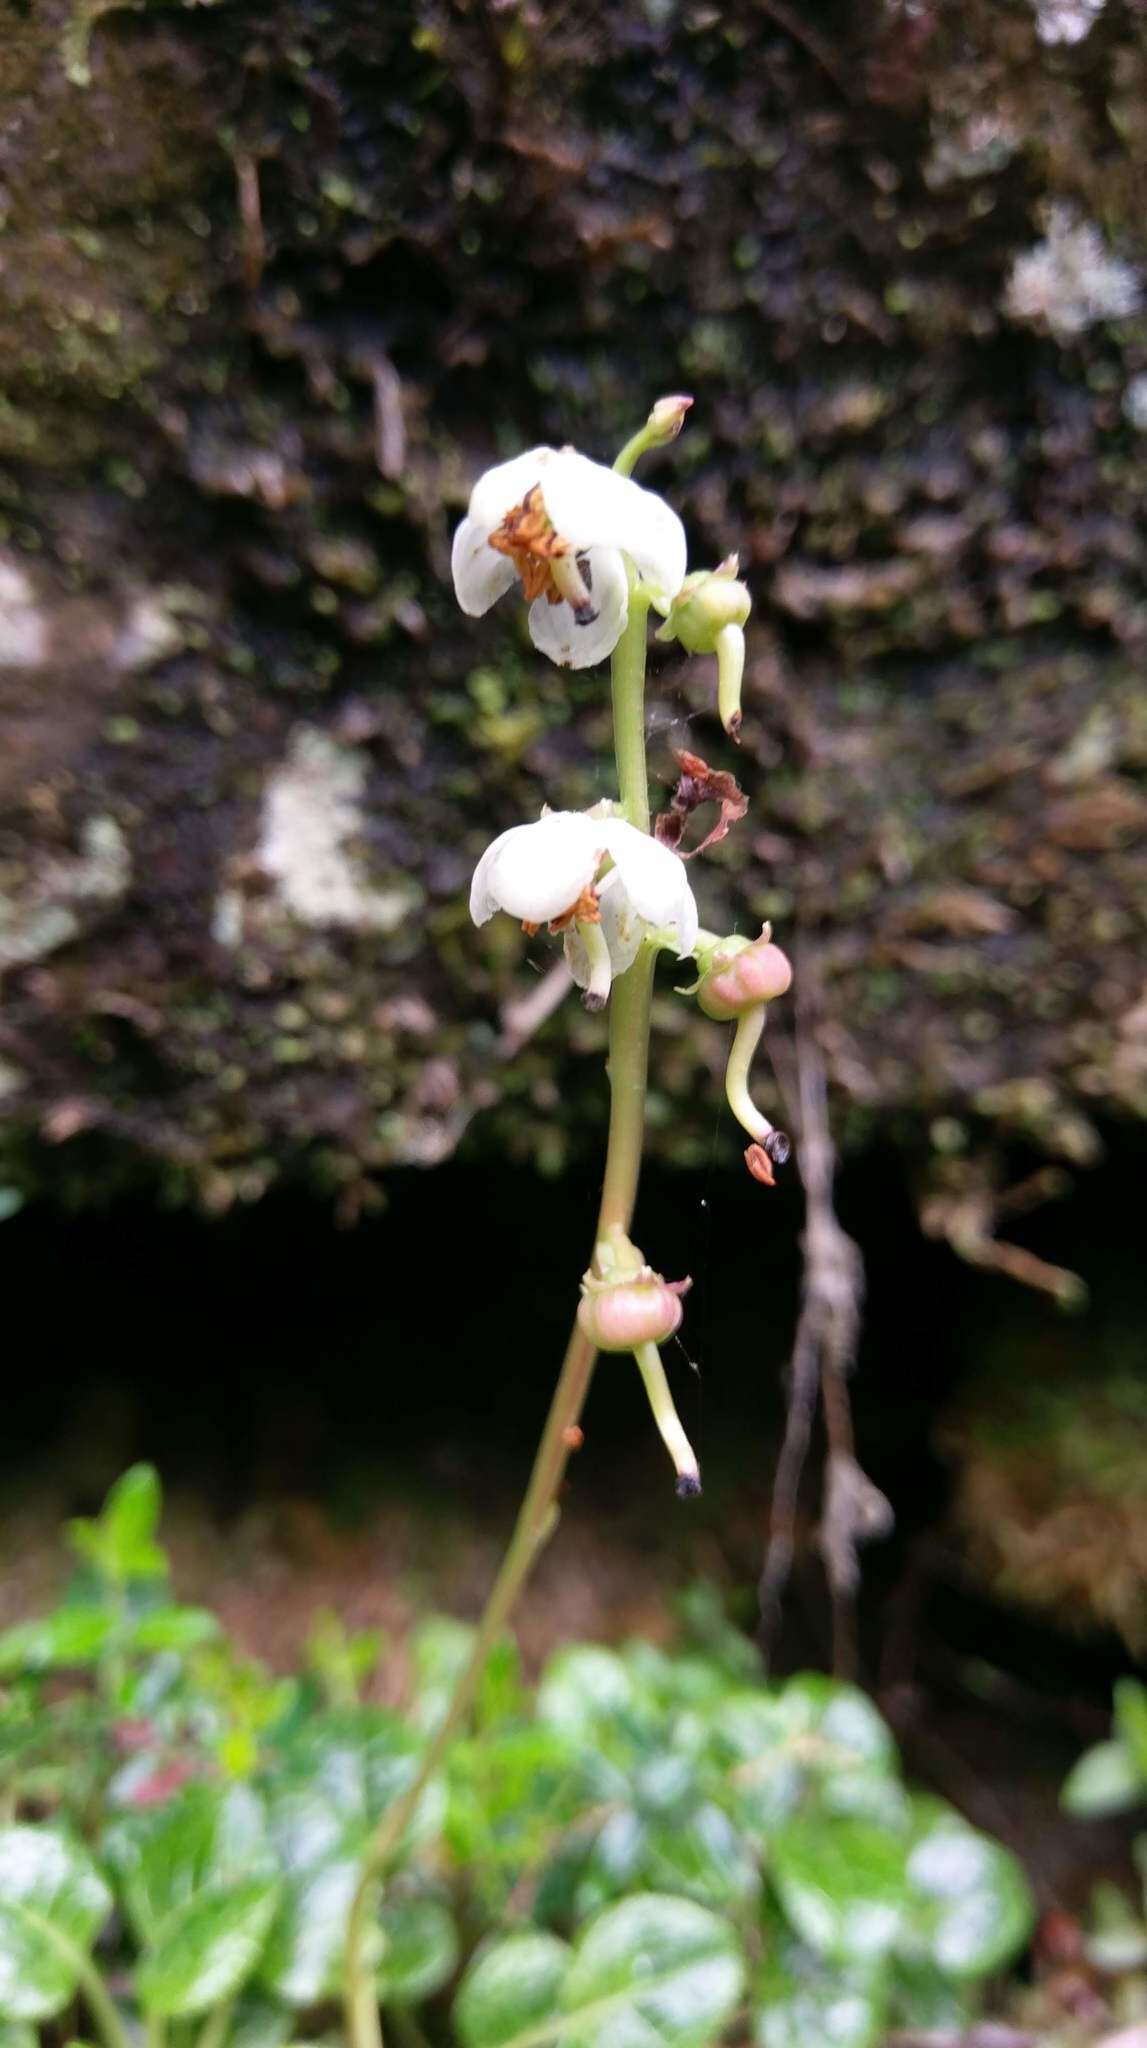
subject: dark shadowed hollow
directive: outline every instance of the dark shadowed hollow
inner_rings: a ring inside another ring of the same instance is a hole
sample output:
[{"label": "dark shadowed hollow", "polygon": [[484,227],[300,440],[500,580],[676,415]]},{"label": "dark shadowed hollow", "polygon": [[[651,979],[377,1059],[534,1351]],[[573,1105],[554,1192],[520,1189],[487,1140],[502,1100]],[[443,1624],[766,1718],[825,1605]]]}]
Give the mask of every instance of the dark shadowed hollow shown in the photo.
[{"label": "dark shadowed hollow", "polygon": [[[520,1169],[467,1163],[393,1178],[385,1211],[352,1230],[335,1230],[311,1201],[280,1198],[211,1226],[143,1203],[75,1216],[35,1208],[5,1225],[7,1303],[14,1344],[2,1456],[5,1521],[28,1549],[28,1513],[87,1512],[129,1458],[155,1459],[171,1498],[178,1571],[234,1612],[251,1645],[274,1658],[306,1631],[306,1612],[283,1628],[282,1608],[342,1604],[357,1621],[404,1616],[412,1596],[474,1612],[512,1515],[561,1351],[594,1212],[592,1176],[540,1179]],[[970,1571],[949,1517],[954,1457],[943,1454],[945,1416],[985,1362],[1037,1354],[1047,1375],[1102,1362],[1142,1323],[1146,1282],[1139,1252],[1143,1139],[1110,1130],[1107,1162],[1013,1233],[1047,1258],[1072,1262],[1092,1290],[1089,1310],[1074,1318],[1000,1280],[972,1272],[915,1230],[899,1161],[877,1150],[853,1161],[841,1178],[840,1216],[864,1247],[869,1295],[854,1395],[859,1453],[898,1513],[895,1538],[868,1552],[861,1601],[861,1660],[917,1771],[1024,1850],[1053,1904],[1062,1878],[1075,1900],[1120,1851],[1121,1830],[1056,1821],[1055,1787],[1081,1741],[1102,1733],[1111,1681],[1128,1663],[1118,1638],[997,1602]],[[716,1168],[708,1173],[649,1172],[642,1199],[642,1227],[672,1273],[694,1276],[683,1349],[670,1362],[676,1395],[707,1472],[704,1500],[680,1505],[628,1360],[601,1361],[559,1528],[522,1621],[528,1653],[571,1627],[664,1632],[676,1592],[697,1578],[716,1580],[749,1630],[800,1277],[800,1197],[791,1168],[775,1196]],[[814,1438],[801,1521],[803,1536],[776,1662],[783,1667],[831,1661],[831,1625],[813,1544],[821,1446]],[[381,1517],[380,1548],[362,1548]]]}]

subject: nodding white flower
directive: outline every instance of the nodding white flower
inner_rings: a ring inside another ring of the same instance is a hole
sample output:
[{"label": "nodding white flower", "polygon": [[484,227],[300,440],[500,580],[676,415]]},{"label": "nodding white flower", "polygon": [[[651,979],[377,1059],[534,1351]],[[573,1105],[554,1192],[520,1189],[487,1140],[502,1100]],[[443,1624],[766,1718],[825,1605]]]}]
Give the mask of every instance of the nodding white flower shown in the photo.
[{"label": "nodding white flower", "polygon": [[611,979],[631,965],[648,930],[660,928],[673,932],[680,958],[692,953],[697,938],[698,912],[682,859],[674,852],[618,816],[561,811],[544,814],[539,821],[505,830],[484,853],[473,876],[469,909],[476,925],[484,924],[499,910],[508,911],[532,931],[544,924],[565,933],[566,955],[575,980],[587,993],[588,1006],[600,1007],[608,995]]},{"label": "nodding white flower", "polygon": [[680,589],[686,571],[686,541],[680,519],[660,497],[570,448],[538,447],[484,473],[473,489],[467,514],[453,537],[452,570],[458,602],[467,614],[480,617],[519,579],[529,606],[529,629],[534,645],[559,665],[580,668],[593,665],[613,651],[628,617],[628,565],[659,601],[667,606]]}]

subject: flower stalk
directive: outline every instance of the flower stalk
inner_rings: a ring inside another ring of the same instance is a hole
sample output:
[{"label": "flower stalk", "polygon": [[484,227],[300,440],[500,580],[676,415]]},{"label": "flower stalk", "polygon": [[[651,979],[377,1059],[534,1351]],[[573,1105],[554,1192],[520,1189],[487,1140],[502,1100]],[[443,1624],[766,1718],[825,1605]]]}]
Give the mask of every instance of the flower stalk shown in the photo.
[{"label": "flower stalk", "polygon": [[725,1074],[725,1092],[730,1109],[754,1142],[763,1146],[774,1133],[774,1127],[753,1102],[749,1082],[752,1061],[764,1029],[767,1005],[759,1003],[743,1013],[738,1019]]},{"label": "flower stalk", "polygon": [[729,1104],[754,1141],[746,1156],[758,1178],[769,1179],[788,1146],[752,1103],[748,1074],[769,999],[788,987],[789,966],[765,930],[757,942],[699,932],[697,908],[677,842],[687,809],[718,801],[720,821],[695,851],[723,836],[746,806],[732,779],[683,754],[691,794],[672,835],[663,814],[652,834],[646,754],[644,694],[650,608],[664,619],[659,636],[717,659],[719,709],[727,733],[737,738],[749,592],[737,579],[736,557],[688,578],[684,528],[666,503],[631,480],[639,456],[677,436],[692,400],[679,395],[660,400],[609,470],[570,449],[536,448],[485,473],[475,486],[451,550],[455,590],[463,610],[477,617],[518,586],[534,646],[562,667],[584,668],[610,654],[615,764],[619,799],[583,812],[551,812],[500,834],[476,865],[469,906],[476,925],[507,911],[534,934],[543,925],[563,937],[567,962],[591,1009],[609,1005],[608,1064],[610,1115],[602,1191],[591,1265],[517,1521],[447,1709],[406,1788],[380,1819],[365,1853],[349,1918],[345,1958],[345,2022],[349,2048],[383,2048],[371,1936],[380,1892],[429,1782],[441,1767],[534,1563],[557,1523],[560,1490],[600,1348],[635,1356],[655,1422],[675,1466],[679,1496],[700,1492],[698,1461],[674,1407],[658,1346],[676,1331],[687,1281],[667,1282],[648,1265],[630,1236],[642,1161],[653,979],[658,950],[698,959],[698,998],[707,1015],[738,1019],[726,1082]]},{"label": "flower stalk", "polygon": [[[370,1957],[370,1935],[381,1883],[429,1782],[442,1764],[455,1733],[469,1712],[490,1654],[508,1622],[529,1573],[556,1524],[558,1496],[598,1353],[576,1319],[529,1480],[512,1536],[449,1705],[409,1785],[382,1817],[366,1850],[349,1919],[345,1958],[344,2014],[350,2048],[382,2048],[381,2022]],[[602,1197],[594,1241],[628,1234],[636,1201],[643,1145],[652,983],[657,948],[645,940],[631,966],[614,981],[610,1000],[608,1065],[611,1105]],[[617,778],[624,818],[641,832],[649,833],[650,817],[644,731],[644,700],[648,599],[641,587],[632,585],[627,621],[611,657],[611,674]],[[672,1405],[656,1348],[652,1347],[665,1398]],[[680,1435],[696,1476],[696,1463]]]},{"label": "flower stalk", "polygon": [[638,1346],[634,1353],[644,1383],[655,1423],[672,1460],[677,1476],[677,1493],[681,1499],[697,1495],[702,1491],[698,1461],[678,1416],[669,1388],[659,1350],[653,1342]]}]

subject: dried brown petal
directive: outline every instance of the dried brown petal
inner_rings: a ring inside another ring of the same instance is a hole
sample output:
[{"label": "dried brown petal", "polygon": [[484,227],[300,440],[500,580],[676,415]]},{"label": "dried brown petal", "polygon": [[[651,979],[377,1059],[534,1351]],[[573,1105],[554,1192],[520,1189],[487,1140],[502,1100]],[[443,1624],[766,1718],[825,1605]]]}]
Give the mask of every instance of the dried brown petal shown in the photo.
[{"label": "dried brown petal", "polygon": [[[674,750],[681,773],[668,810],[655,817],[655,837],[687,859],[725,838],[731,826],[747,815],[748,801],[731,773],[712,769],[702,758],[683,750]],[[686,825],[693,811],[710,802],[719,806],[718,821],[696,847],[687,849],[680,845]]]}]

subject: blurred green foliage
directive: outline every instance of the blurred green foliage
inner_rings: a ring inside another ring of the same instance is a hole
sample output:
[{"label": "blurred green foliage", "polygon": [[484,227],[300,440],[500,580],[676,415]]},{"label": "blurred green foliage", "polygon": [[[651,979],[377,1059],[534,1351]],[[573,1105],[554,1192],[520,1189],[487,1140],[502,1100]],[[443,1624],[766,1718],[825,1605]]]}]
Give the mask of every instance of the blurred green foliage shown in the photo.
[{"label": "blurred green foliage", "polygon": [[[419,1803],[380,1898],[371,1947],[379,1998],[398,2027],[480,2048],[640,2039],[697,2048],[736,2021],[765,2048],[818,2040],[859,2048],[918,2010],[964,2017],[1027,1938],[1031,1911],[1025,1879],[1011,1856],[940,1802],[908,1791],[885,1723],[860,1691],[812,1673],[767,1686],[749,1646],[702,1594],[685,1603],[686,1643],[672,1654],[639,1641],[618,1652],[583,1644],[560,1649],[532,1688],[508,1639],[489,1660],[471,1721]],[[159,1539],[160,1490],[154,1471],[136,1466],[117,1483],[99,1517],[70,1525],[79,1568],[59,1607],[0,1636],[0,2020],[9,2026],[61,2019],[79,1993],[106,2048],[122,2048],[139,2016],[158,2034],[167,2022],[204,2017],[216,2048],[315,2038],[336,2023],[347,1915],[368,1836],[416,1769],[471,1640],[462,1624],[431,1618],[414,1633],[403,1712],[366,1698],[382,1643],[320,1616],[303,1670],[279,1678],[243,1656],[208,1613],[174,1600]]]}]

